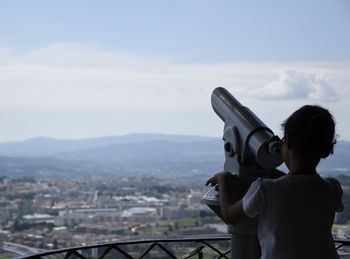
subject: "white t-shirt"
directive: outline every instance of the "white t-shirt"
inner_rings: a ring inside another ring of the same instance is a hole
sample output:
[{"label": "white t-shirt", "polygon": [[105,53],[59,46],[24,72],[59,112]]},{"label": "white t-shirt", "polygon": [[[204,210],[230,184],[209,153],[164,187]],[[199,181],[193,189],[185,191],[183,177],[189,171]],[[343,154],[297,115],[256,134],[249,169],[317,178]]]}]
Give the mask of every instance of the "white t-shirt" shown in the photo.
[{"label": "white t-shirt", "polygon": [[333,178],[322,179],[319,175],[286,175],[277,179],[265,179],[259,178],[253,182],[243,199],[243,210],[248,217],[252,217],[259,216],[258,236],[262,251],[262,259],[328,259],[339,258],[336,250],[331,232],[331,228],[334,220],[335,212],[339,212],[343,210],[342,197],[342,190],[339,182]]}]

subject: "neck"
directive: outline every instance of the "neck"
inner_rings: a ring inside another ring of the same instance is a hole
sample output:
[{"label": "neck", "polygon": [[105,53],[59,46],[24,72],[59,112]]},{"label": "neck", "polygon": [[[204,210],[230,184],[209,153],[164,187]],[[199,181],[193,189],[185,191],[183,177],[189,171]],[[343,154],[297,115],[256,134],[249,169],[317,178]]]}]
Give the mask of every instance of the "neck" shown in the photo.
[{"label": "neck", "polygon": [[316,167],[314,164],[310,163],[299,163],[295,162],[290,165],[289,172],[288,174],[293,175],[312,175],[317,174]]},{"label": "neck", "polygon": [[290,169],[292,170],[289,170],[288,174],[291,175],[316,175],[317,173],[316,169],[312,169],[294,170]]},{"label": "neck", "polygon": [[294,153],[295,152],[290,152],[289,163],[288,162],[289,173],[287,174],[294,175],[312,175],[317,174],[316,168],[319,162],[319,159],[304,156],[300,156]]}]

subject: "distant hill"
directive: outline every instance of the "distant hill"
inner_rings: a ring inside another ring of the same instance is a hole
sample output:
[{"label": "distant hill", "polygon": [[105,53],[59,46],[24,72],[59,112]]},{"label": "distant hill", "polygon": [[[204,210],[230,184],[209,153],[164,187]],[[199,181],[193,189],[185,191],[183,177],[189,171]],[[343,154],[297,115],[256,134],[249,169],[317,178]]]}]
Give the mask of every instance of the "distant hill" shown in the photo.
[{"label": "distant hill", "polygon": [[199,142],[209,140],[214,140],[215,138],[197,136],[183,135],[149,134],[132,134],[121,136],[113,136],[74,140],[61,140],[44,137],[38,137],[20,141],[0,143],[0,156],[25,157],[51,156],[57,153],[69,152],[86,149],[107,146],[115,144],[140,143],[154,141],[169,141],[178,143]]},{"label": "distant hill", "polygon": [[[79,140],[59,140],[40,137],[28,140],[0,144],[0,175],[17,176],[56,177],[83,177],[87,175],[95,175],[103,177],[140,176],[138,175],[180,179],[199,178],[204,179],[223,168],[224,158],[223,143],[220,138],[215,138],[195,136],[154,134],[133,134],[124,136],[105,137]],[[350,141],[338,141],[334,155],[322,161],[319,167],[321,174],[344,174],[350,175]]]}]

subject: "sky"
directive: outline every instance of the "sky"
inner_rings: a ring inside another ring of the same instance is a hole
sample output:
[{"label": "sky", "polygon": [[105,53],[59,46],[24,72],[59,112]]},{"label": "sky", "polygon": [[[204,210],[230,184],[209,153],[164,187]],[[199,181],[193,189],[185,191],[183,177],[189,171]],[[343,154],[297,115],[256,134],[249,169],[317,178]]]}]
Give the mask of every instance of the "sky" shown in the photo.
[{"label": "sky", "polygon": [[350,15],[350,2],[346,0],[243,1],[225,0],[147,0],[112,1],[66,0],[54,1],[40,0],[22,1],[0,1],[0,142],[14,141],[40,136],[62,139],[77,139],[145,132],[172,134],[186,134],[221,137],[224,125],[211,107],[210,98],[212,91],[217,87],[225,87],[244,105],[248,107],[277,134],[281,135],[280,123],[295,110],[305,104],[318,104],[330,109],[336,120],[339,139],[350,140]]}]

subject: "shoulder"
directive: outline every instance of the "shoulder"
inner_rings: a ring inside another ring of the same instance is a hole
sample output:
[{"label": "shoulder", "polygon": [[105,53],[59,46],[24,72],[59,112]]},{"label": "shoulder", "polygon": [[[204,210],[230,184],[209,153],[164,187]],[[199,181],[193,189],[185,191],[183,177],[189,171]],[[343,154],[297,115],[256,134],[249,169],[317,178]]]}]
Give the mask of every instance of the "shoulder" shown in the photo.
[{"label": "shoulder", "polygon": [[246,200],[252,196],[256,195],[260,192],[261,192],[262,187],[263,183],[262,184],[263,180],[262,178],[257,178],[256,180],[252,182],[248,190],[244,196]]},{"label": "shoulder", "polygon": [[267,189],[271,191],[277,190],[282,188],[282,189],[291,184],[291,182],[288,176],[284,176],[277,178],[273,179],[269,178],[258,178],[259,180],[259,184],[263,189]]},{"label": "shoulder", "polygon": [[284,176],[277,179],[265,178],[257,178],[250,186],[247,192],[244,196],[246,200],[251,198],[252,197],[259,197],[260,201],[262,202],[269,198],[267,197],[273,196],[277,193],[278,193],[285,188],[286,184],[284,180],[283,181]]},{"label": "shoulder", "polygon": [[343,191],[341,185],[337,179],[330,177],[326,177],[328,178],[324,178],[324,180],[332,190],[333,191],[338,194],[342,195]]},{"label": "shoulder", "polygon": [[344,206],[342,201],[343,191],[341,185],[338,180],[337,180],[334,178],[325,178],[324,181],[327,182],[331,190],[334,195],[333,197],[335,198],[336,202],[336,206],[335,211],[337,212],[341,212],[344,210]]},{"label": "shoulder", "polygon": [[334,186],[339,187],[341,186],[338,180],[332,177],[327,177],[322,179],[326,180],[325,181]]},{"label": "shoulder", "polygon": [[249,188],[247,193],[249,193],[248,196],[251,195],[258,193],[266,195],[266,189],[270,189],[273,187],[271,186],[275,184],[274,182],[278,179],[261,178],[259,177],[253,182],[252,183]]},{"label": "shoulder", "polygon": [[250,186],[248,190],[244,196],[242,200],[244,213],[249,217],[253,217],[262,213],[270,200],[274,199],[280,196],[275,194],[278,193],[280,188],[277,186],[280,186],[279,181],[284,177],[281,177],[277,179],[263,178],[257,178]]}]

